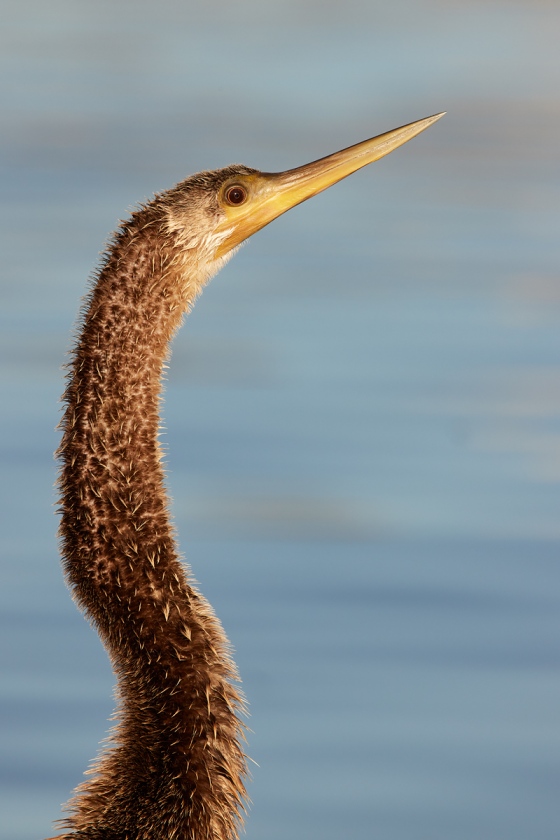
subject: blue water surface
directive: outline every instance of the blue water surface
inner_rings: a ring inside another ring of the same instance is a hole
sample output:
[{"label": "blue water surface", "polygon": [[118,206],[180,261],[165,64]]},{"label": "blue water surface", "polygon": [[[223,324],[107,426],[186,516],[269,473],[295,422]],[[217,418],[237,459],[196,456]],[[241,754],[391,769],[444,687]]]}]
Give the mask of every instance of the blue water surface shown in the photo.
[{"label": "blue water surface", "polygon": [[114,679],[99,640],[72,604],[61,575],[57,553],[53,456],[65,359],[81,295],[110,231],[133,205],[197,170],[239,161],[269,171],[293,167],[414,119],[447,109],[447,117],[407,146],[284,216],[252,239],[207,289],[175,343],[164,407],[170,490],[182,550],[231,637],[251,710],[248,751],[253,759],[247,839],[554,840],[559,836],[560,718],[560,302],[559,251],[560,6],[548,1],[379,0],[242,2],[27,0],[5,4],[1,32],[2,150],[0,320],[1,563],[0,839],[46,838],[108,729]]}]

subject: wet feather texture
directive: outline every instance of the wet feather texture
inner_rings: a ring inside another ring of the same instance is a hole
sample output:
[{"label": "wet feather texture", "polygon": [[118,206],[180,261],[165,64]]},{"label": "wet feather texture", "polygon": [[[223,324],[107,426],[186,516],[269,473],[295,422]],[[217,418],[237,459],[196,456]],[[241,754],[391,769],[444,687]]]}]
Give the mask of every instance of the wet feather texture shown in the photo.
[{"label": "wet feather texture", "polygon": [[85,307],[82,328],[69,373],[61,448],[62,540],[65,572],[77,602],[95,625],[109,653],[118,679],[118,721],[109,745],[92,767],[91,778],[77,789],[64,835],[92,838],[234,838],[245,793],[246,762],[242,747],[243,727],[238,718],[244,702],[236,685],[238,678],[223,630],[209,605],[193,585],[190,574],[178,556],[168,512],[158,435],[161,376],[171,338],[208,278],[208,258],[202,271],[196,261],[204,247],[185,247],[185,235],[175,229],[180,217],[183,231],[196,230],[204,214],[215,214],[215,176],[197,176],[138,210],[113,239]]}]

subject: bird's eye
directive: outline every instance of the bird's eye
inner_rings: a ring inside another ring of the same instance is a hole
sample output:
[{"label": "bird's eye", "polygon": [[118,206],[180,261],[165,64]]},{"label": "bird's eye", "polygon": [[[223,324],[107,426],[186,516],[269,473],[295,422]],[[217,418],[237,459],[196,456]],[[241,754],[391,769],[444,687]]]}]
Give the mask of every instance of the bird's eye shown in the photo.
[{"label": "bird's eye", "polygon": [[235,185],[228,187],[225,193],[225,199],[228,204],[235,206],[240,205],[246,201],[247,197],[247,192],[245,188],[239,185]]}]

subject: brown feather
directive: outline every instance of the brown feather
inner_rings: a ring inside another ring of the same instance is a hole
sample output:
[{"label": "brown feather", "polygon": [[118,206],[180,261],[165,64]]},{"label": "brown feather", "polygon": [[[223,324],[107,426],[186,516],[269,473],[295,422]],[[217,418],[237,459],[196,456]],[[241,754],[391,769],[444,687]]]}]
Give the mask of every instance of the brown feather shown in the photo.
[{"label": "brown feather", "polygon": [[76,600],[96,627],[111,658],[118,681],[118,722],[109,748],[100,755],[90,772],[92,778],[76,790],[63,837],[93,840],[235,840],[245,796],[246,759],[241,746],[243,700],[236,685],[238,678],[225,634],[207,602],[198,594],[177,554],[164,485],[158,436],[161,377],[171,338],[207,281],[227,260],[241,242],[285,211],[403,144],[439,119],[439,114],[399,128],[285,173],[260,173],[239,165],[193,176],[138,210],[114,237],[85,307],[80,333],[69,372],[61,448],[61,532],[64,570]]},{"label": "brown feather", "polygon": [[242,750],[243,727],[238,716],[245,709],[227,639],[209,604],[193,586],[189,571],[178,556],[169,516],[158,436],[161,375],[172,336],[206,281],[227,259],[213,260],[207,243],[209,222],[220,215],[216,195],[223,179],[248,169],[237,167],[193,177],[139,209],[116,233],[85,306],[80,334],[69,370],[61,448],[61,533],[64,570],[75,599],[98,630],[118,678],[118,723],[106,748],[89,771],[91,778],[77,788],[61,836],[97,840],[226,840],[236,837],[245,796],[246,759]]}]

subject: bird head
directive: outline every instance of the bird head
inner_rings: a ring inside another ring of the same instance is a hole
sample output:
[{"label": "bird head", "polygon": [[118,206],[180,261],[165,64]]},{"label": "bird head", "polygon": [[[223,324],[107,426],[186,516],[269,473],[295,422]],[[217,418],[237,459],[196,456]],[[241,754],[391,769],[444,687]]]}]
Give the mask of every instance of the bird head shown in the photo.
[{"label": "bird head", "polygon": [[423,131],[443,116],[441,113],[398,128],[297,168],[278,173],[261,172],[241,165],[236,165],[211,172],[200,173],[179,184],[166,195],[169,225],[175,232],[184,231],[182,247],[188,250],[197,249],[204,262],[209,274],[213,274],[247,238],[293,207],[322,191],[361,168],[385,156]]},{"label": "bird head", "polygon": [[223,256],[240,244],[254,233],[291,208],[317,194],[366,165],[375,161],[388,154],[427,128],[444,115],[438,114],[380,135],[300,167],[279,173],[266,173],[249,170],[235,173],[225,178],[221,186],[218,199],[222,217],[214,232],[221,240],[216,249],[216,257]]}]

